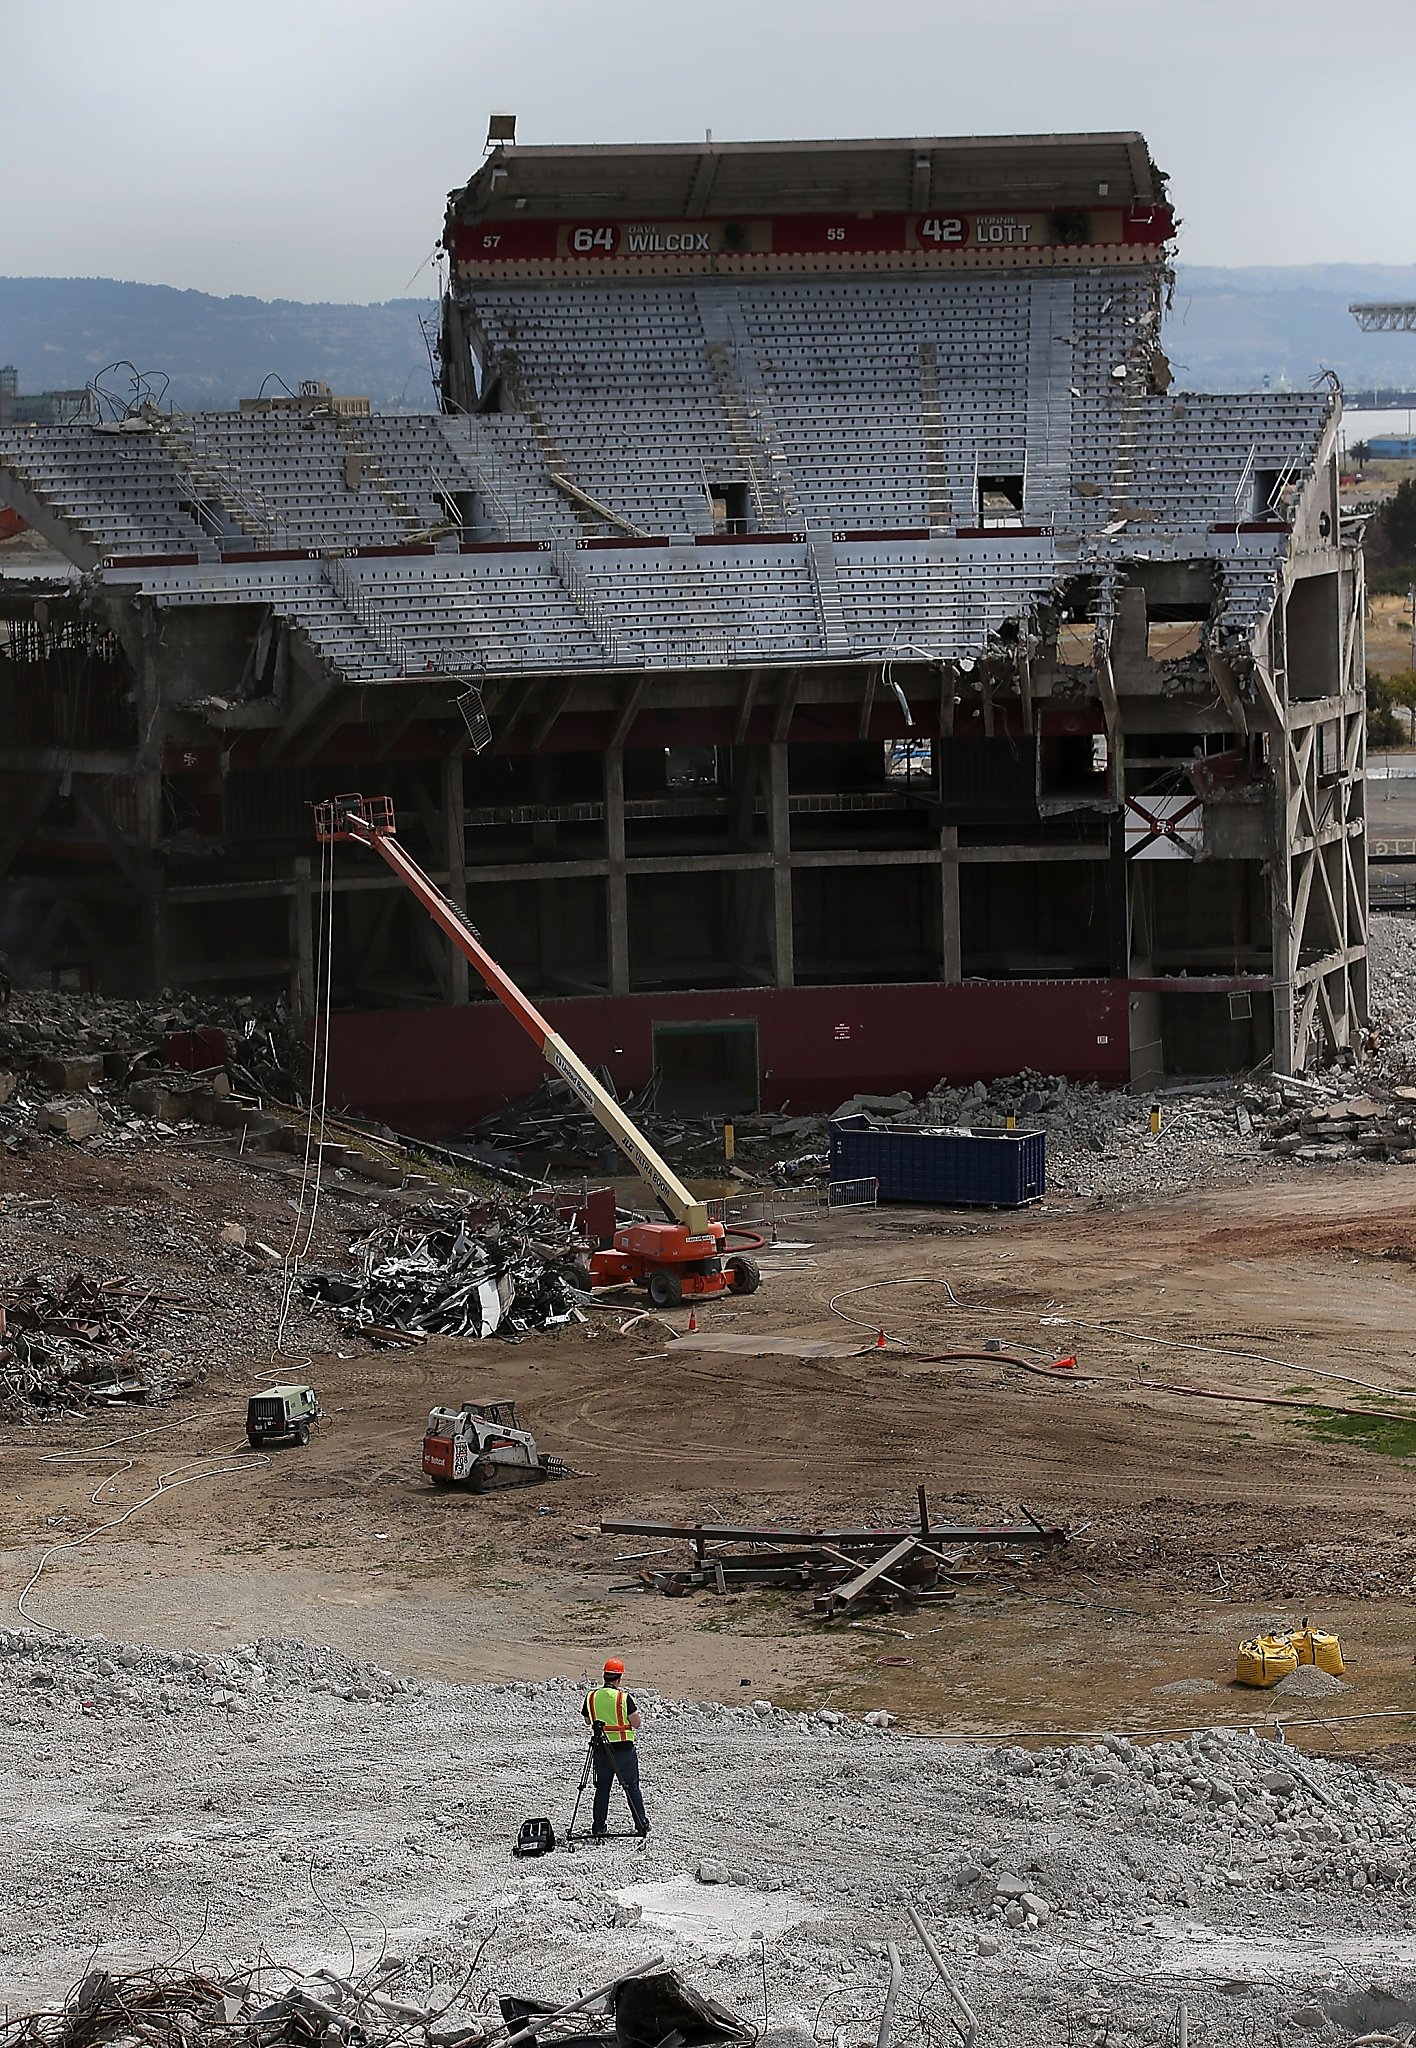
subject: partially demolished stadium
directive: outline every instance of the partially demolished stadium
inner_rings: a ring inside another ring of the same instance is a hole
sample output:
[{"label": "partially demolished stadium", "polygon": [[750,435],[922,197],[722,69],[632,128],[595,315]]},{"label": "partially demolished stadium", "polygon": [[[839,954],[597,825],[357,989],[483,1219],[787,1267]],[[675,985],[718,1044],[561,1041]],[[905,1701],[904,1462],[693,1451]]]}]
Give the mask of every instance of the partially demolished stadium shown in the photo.
[{"label": "partially demolished stadium", "polygon": [[372,416],[318,386],[226,413],[175,415],[135,388],[99,422],[0,429],[0,497],[64,558],[0,566],[0,940],[21,970],[108,990],[280,986],[311,1007],[318,892],[334,890],[332,1093],[414,1128],[453,1122],[537,1081],[535,1058],[378,864],[316,862],[309,805],[346,787],[389,792],[413,849],[590,1062],[696,1109],[829,1105],[854,1088],[920,1086],[1035,1067],[1118,1083],[1255,1065],[1297,1072],[1349,1043],[1366,1014],[1362,564],[1337,507],[1338,393],[1187,394],[1159,347],[1173,228],[1164,179],[1136,134],[995,139],[617,148],[497,147],[447,206],[439,413]]}]

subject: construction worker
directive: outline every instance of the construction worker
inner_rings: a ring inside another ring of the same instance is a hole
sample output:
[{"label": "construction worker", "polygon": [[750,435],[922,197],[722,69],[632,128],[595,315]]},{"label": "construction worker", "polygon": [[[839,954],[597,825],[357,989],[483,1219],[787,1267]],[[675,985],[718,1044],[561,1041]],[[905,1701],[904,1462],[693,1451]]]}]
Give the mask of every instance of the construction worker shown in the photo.
[{"label": "construction worker", "polygon": [[594,1789],[592,1813],[592,1838],[603,1841],[606,1837],[610,1791],[616,1777],[623,1789],[638,1836],[645,1837],[650,1832],[640,1788],[636,1738],[642,1719],[633,1696],[624,1689],[624,1662],[617,1657],[606,1659],[602,1685],[589,1692],[581,1712],[591,1731]]}]

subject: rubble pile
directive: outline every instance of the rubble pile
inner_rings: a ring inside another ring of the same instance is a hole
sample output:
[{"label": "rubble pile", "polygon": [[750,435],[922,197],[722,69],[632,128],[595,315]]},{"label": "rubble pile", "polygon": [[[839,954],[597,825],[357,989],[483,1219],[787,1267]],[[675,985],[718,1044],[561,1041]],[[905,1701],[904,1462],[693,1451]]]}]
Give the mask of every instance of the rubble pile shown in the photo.
[{"label": "rubble pile", "polygon": [[[1150,2047],[1175,2039],[1176,2001],[1187,2001],[1191,2038],[1215,2048],[1369,2033],[1411,1989],[1406,1963],[1416,1922],[1416,1790],[1244,1728],[1209,1728],[1159,1741],[1117,1732],[1054,1749],[900,1736],[889,1671],[869,1712],[664,1699],[636,1680],[652,1831],[645,1845],[564,1852],[581,1759],[583,1686],[571,1677],[459,1685],[399,1677],[305,1644],[264,1639],[216,1657],[0,1629],[0,1808],[29,1853],[0,1860],[0,1974],[11,2009],[34,2014],[1,2047],[295,2048],[402,2040],[422,2048],[505,2040],[533,1999],[556,2013],[687,1945],[700,1992],[732,2013],[762,2014],[765,1975],[770,2048],[800,2048],[845,2026],[875,2041],[893,1939],[903,1962],[895,2042],[936,1978],[907,1920],[916,1905],[989,2042]],[[106,1969],[118,1995],[89,1984],[92,2012],[125,2004],[133,2024],[84,2028],[79,2001],[30,1995]],[[199,1957],[135,1980],[130,1957],[157,1924]],[[549,1812],[562,1845],[541,1863],[517,1864],[510,1849],[523,1815]],[[1150,1712],[1171,1727],[1235,1705],[1170,1697]],[[1333,1703],[1296,1701],[1282,1713],[1292,1736]],[[618,2048],[652,2048],[665,2034],[623,2030],[614,2014]],[[291,1791],[290,1756],[298,1748],[324,1760]],[[448,1758],[477,1757],[476,1784],[449,1775]],[[75,1781],[102,1825],[74,1825]],[[350,1929],[336,1970],[320,1969],[340,1925]],[[501,2008],[488,1983],[529,1994]],[[582,2031],[611,2037],[598,2011]]]},{"label": "rubble pile", "polygon": [[1403,915],[1375,914],[1370,917],[1368,945],[1369,1001],[1373,1025],[1362,1070],[1363,1085],[1371,1091],[1416,1081],[1416,920]]},{"label": "rubble pile", "polygon": [[[58,2010],[0,2016],[0,2048],[137,2048],[281,2048],[476,2048],[497,2040],[518,2048],[603,2042],[606,2048],[650,2048],[666,2038],[688,2048],[751,2048],[757,2030],[694,1991],[669,1970],[635,1971],[561,2009],[545,2000],[505,1994],[495,2014],[447,2016],[463,2002],[480,1960],[480,1949],[451,1996],[415,1996],[406,1959],[384,1957],[360,1972],[356,1953],[345,1975],[326,1965],[301,1974],[268,1960],[243,1970],[178,1974],[170,1969],[120,1975],[99,1968],[88,1972]],[[271,1988],[269,1979],[294,1978],[281,1991]]]},{"label": "rubble pile", "polygon": [[267,1093],[289,1091],[291,1075],[301,1073],[309,1055],[282,1002],[264,1006],[249,998],[167,991],[158,999],[139,1001],[65,992],[16,990],[0,1011],[0,1068],[42,1077],[61,1090],[83,1087],[98,1081],[122,1085],[143,1067],[197,1071],[229,1062]]},{"label": "rubble pile", "polygon": [[[58,2011],[10,2015],[0,2020],[0,2048],[100,2048],[100,2044],[146,2044],[146,2048],[275,2048],[282,2043],[294,2048],[343,2048],[354,2041],[372,2048],[396,2041],[404,2048],[428,2043],[438,2012],[396,1993],[407,1965],[386,1961],[352,1980],[326,1967],[298,1977],[284,1990],[271,1990],[268,1980],[291,1974],[270,1963],[238,1972],[176,1974],[160,1970],[117,1976],[105,1970],[90,1970]],[[463,2026],[458,2037],[472,2044],[486,2038],[489,2028]]]},{"label": "rubble pile", "polygon": [[[519,1167],[527,1160],[579,1163],[613,1173],[625,1171],[622,1159],[613,1141],[563,1082],[548,1078],[533,1094],[502,1105],[470,1127],[458,1142],[473,1158],[490,1166]],[[653,1080],[644,1091],[623,1099],[622,1108],[662,1155],[690,1168],[723,1167],[722,1120],[666,1117],[654,1108],[656,1084]],[[744,1126],[762,1121],[746,1118]]]},{"label": "rubble pile", "polygon": [[254,1100],[265,1097],[297,1102],[309,1052],[291,1025],[282,1003],[265,1009],[248,1000],[167,993],[156,1001],[128,1001],[57,991],[16,991],[0,1010],[0,1140],[13,1153],[35,1136],[58,1137],[108,1151],[195,1113],[197,1096],[230,1095],[235,1084]]},{"label": "rubble pile", "polygon": [[305,1282],[310,1300],[336,1312],[343,1322],[375,1339],[425,1338],[436,1335],[481,1338],[495,1334],[515,1338],[584,1318],[581,1304],[589,1293],[589,1275],[579,1251],[547,1208],[506,1199],[463,1210],[450,1203],[425,1202],[416,1217],[384,1224],[351,1245],[357,1273],[318,1272]]},{"label": "rubble pile", "polygon": [[159,1361],[140,1345],[137,1323],[159,1298],[155,1290],[134,1288],[118,1277],[98,1282],[76,1272],[60,1285],[31,1274],[8,1292],[0,1309],[0,1418],[18,1421],[36,1409],[74,1410],[86,1406],[161,1399],[184,1382],[165,1373]]}]

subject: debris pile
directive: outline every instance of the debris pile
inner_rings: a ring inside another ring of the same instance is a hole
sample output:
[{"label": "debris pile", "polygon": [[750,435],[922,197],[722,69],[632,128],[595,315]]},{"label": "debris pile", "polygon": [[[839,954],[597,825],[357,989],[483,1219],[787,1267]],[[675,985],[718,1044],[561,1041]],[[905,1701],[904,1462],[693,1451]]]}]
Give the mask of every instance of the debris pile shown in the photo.
[{"label": "debris pile", "polygon": [[450,1203],[425,1203],[416,1218],[384,1224],[350,1246],[359,1268],[353,1276],[327,1271],[312,1274],[305,1286],[311,1300],[335,1311],[344,1322],[372,1339],[388,1342],[423,1341],[433,1335],[481,1338],[496,1334],[516,1338],[582,1319],[590,1282],[581,1251],[566,1236],[550,1239],[559,1226],[545,1207],[502,1200],[463,1211]]},{"label": "debris pile", "polygon": [[98,1282],[76,1273],[58,1285],[31,1274],[11,1290],[0,1305],[0,1416],[15,1421],[38,1409],[74,1410],[81,1407],[165,1398],[177,1384],[151,1355],[141,1352],[135,1322],[162,1298],[155,1289],[136,1290],[119,1277]]},{"label": "debris pile", "polygon": [[[60,2010],[0,2017],[0,2048],[102,2048],[102,2043],[145,2044],[152,2048],[314,2048],[476,2048],[495,2042],[510,2048],[603,2041],[610,2048],[654,2048],[667,2039],[688,2048],[751,2048],[757,2032],[721,2005],[689,1988],[675,1973],[650,1964],[566,2005],[508,1994],[500,1999],[498,2016],[447,2017],[461,2003],[480,1962],[481,1946],[451,1997],[412,1996],[407,1961],[387,1956],[355,1976],[322,1967],[301,1976],[274,1962],[221,1974],[156,1969],[118,1976],[99,1968],[88,1972]],[[272,1991],[268,1979],[293,1977],[285,1990]]]},{"label": "debris pile", "polygon": [[[623,1160],[613,1141],[563,1082],[548,1077],[532,1095],[504,1104],[471,1126],[458,1143],[475,1159],[494,1166],[517,1167],[530,1158],[593,1165],[611,1173],[625,1171]],[[667,1117],[654,1109],[659,1077],[654,1076],[644,1090],[623,1099],[621,1107],[661,1154],[682,1165],[723,1168],[722,1120]]]},{"label": "debris pile", "polygon": [[123,1085],[142,1068],[193,1073],[231,1064],[267,1093],[289,1093],[291,1076],[303,1071],[309,1056],[283,1001],[265,1007],[248,998],[165,991],[161,998],[145,1001],[116,999],[64,991],[16,991],[0,1011],[0,1067],[45,1078],[53,1088],[71,1091],[101,1082]]},{"label": "debris pile", "polygon": [[703,1588],[724,1594],[747,1585],[814,1590],[816,1614],[827,1620],[868,1607],[953,1601],[961,1586],[975,1585],[1015,1571],[1032,1555],[1067,1543],[1067,1532],[1031,1518],[1011,1523],[933,1526],[921,1492],[921,1521],[914,1527],[818,1529],[665,1524],[636,1521],[602,1520],[602,1533],[637,1538],[675,1537],[693,1544],[693,1564],[682,1567],[647,1566],[638,1573],[642,1584],[667,1595],[684,1595]]},{"label": "debris pile", "polygon": [[167,994],[155,1002],[123,1001],[57,991],[17,991],[0,1010],[0,1141],[14,1153],[35,1138],[58,1138],[108,1151],[195,1116],[212,1123],[211,1098],[243,1090],[253,1106],[263,1097],[296,1102],[309,1053],[280,1004],[265,1010],[250,1001]]},{"label": "debris pile", "polygon": [[[426,2048],[522,2048],[486,1985],[526,1992],[567,2019],[586,1991],[684,1937],[697,1950],[693,1985],[734,2013],[759,2013],[767,1972],[772,2048],[876,2039],[891,1936],[902,1950],[895,2041],[903,2048],[932,1973],[908,1910],[920,1904],[987,2043],[1153,2048],[1176,2039],[1176,2000],[1188,2002],[1190,2038],[1211,2048],[1344,2039],[1380,2024],[1384,1992],[1407,1999],[1416,1883],[1416,1791],[1396,1780],[1239,1728],[1209,1728],[1175,1741],[1112,1733],[1062,1748],[901,1735],[887,1709],[910,1712],[894,1658],[939,1653],[898,1638],[858,1674],[878,1705],[863,1719],[820,1701],[798,1712],[735,1690],[732,1704],[663,1699],[638,1681],[654,1827],[645,1847],[513,1865],[510,1845],[534,1783],[561,1831],[584,1747],[578,1681],[408,1682],[310,1646],[267,1640],[214,1659],[0,1628],[0,1806],[33,1855],[0,1859],[0,1918],[10,2006],[0,2048],[255,2048],[316,2048],[327,2026],[270,2009],[303,1987],[337,2014],[333,2044],[349,2042],[350,1985],[415,2007],[410,2015],[359,2009],[372,2048]],[[114,1976],[136,2025],[85,2034],[47,1986],[81,1979],[103,1961],[116,1974],[156,1923],[196,1938],[214,1899],[201,1980],[236,2002],[218,2030],[205,1997],[146,2004],[145,1980]],[[409,1964],[401,1979],[363,1973],[343,1945],[334,1982],[317,1971],[316,1912]],[[1137,1701],[1145,1729],[1193,1727],[1191,1715],[1252,1715],[1252,1702]],[[1008,1712],[986,1669],[960,1660],[960,1722]],[[297,1742],[348,1767],[306,1774],[292,1803],[288,1760]],[[680,2025],[636,2033],[616,2001],[616,2048],[658,2048]],[[75,1785],[114,1825],[77,1829],[68,1823]],[[153,1816],[144,1773],[156,1739],[163,1750],[161,1812]],[[1290,1736],[1332,1708],[1325,1698],[1283,1710]],[[478,1783],[446,1785],[448,1756],[478,1758]],[[270,1963],[271,1928],[282,1929],[301,1970]],[[484,1933],[496,1925],[471,1991],[462,1989]],[[607,2038],[601,2005],[577,2031]],[[939,2016],[922,2039],[950,2040]]]},{"label": "debris pile", "polygon": [[[314,2042],[337,2048],[356,2042],[371,2048],[396,2041],[404,2048],[428,2043],[441,2013],[393,1993],[407,1965],[390,1960],[354,1979],[322,1968],[273,1993],[266,1980],[289,1972],[270,1964],[237,1973],[177,1975],[160,1969],[118,1977],[97,1969],[85,1976],[61,2011],[15,2016],[0,2024],[0,2048],[97,2048],[106,2043],[146,2043],[151,2048],[228,2048],[233,2041],[247,2048],[310,2048]],[[487,2038],[488,2029],[475,2025],[436,2038],[474,2043]]]},{"label": "debris pile", "polygon": [[1298,1106],[1291,1106],[1296,1090],[1281,1083],[1277,1086],[1282,1105],[1267,1126],[1266,1141],[1274,1152],[1307,1163],[1325,1163],[1356,1158],[1416,1163],[1416,1087],[1399,1084],[1385,1101],[1368,1094],[1353,1096],[1313,1083],[1303,1089]]}]

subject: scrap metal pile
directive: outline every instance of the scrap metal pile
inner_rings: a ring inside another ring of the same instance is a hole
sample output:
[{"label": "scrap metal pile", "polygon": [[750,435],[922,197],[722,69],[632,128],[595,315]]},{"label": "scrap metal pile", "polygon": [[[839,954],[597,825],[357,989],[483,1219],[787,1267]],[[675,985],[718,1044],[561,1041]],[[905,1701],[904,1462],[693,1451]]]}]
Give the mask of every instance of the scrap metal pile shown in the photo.
[{"label": "scrap metal pile", "polygon": [[160,1399],[173,1383],[141,1349],[135,1320],[162,1298],[154,1290],[136,1291],[120,1278],[97,1282],[75,1273],[64,1284],[53,1284],[34,1274],[19,1282],[0,1306],[0,1417],[19,1421],[34,1410],[73,1410],[85,1406]]},{"label": "scrap metal pile", "polygon": [[[0,2048],[139,2048],[400,2048],[540,2048],[563,2042],[605,2042],[605,2048],[655,2048],[668,2039],[685,2048],[753,2048],[755,2029],[654,1962],[564,2007],[525,1997],[503,1996],[496,2016],[468,2013],[461,2024],[447,2015],[464,2000],[481,1951],[450,1998],[415,1999],[399,1983],[407,1965],[389,1958],[361,1974],[345,1976],[325,1967],[302,1977],[273,1964],[237,1973],[179,1975],[169,1970],[121,1976],[91,1970],[60,2010],[0,2015]],[[269,1988],[271,1977],[294,1979],[279,1992]]]},{"label": "scrap metal pile", "polygon": [[1066,1530],[1040,1522],[1024,1510],[1024,1520],[994,1524],[932,1525],[921,1488],[919,1524],[912,1526],[820,1529],[706,1524],[692,1525],[606,1520],[600,1524],[603,1533],[642,1539],[680,1538],[693,1544],[693,1563],[679,1567],[645,1563],[638,1576],[646,1587],[670,1595],[687,1595],[700,1588],[723,1593],[754,1585],[813,1590],[815,1612],[826,1621],[867,1607],[951,1601],[961,1588],[1025,1571],[1038,1552],[1053,1550],[1069,1541]]},{"label": "scrap metal pile", "polygon": [[356,1276],[319,1272],[307,1281],[308,1295],[368,1337],[394,1343],[421,1342],[434,1335],[481,1338],[495,1334],[515,1338],[582,1319],[590,1285],[582,1251],[567,1236],[554,1214],[543,1206],[506,1200],[480,1205],[466,1212],[450,1203],[426,1203],[416,1219],[381,1226],[350,1247],[360,1263]]}]

